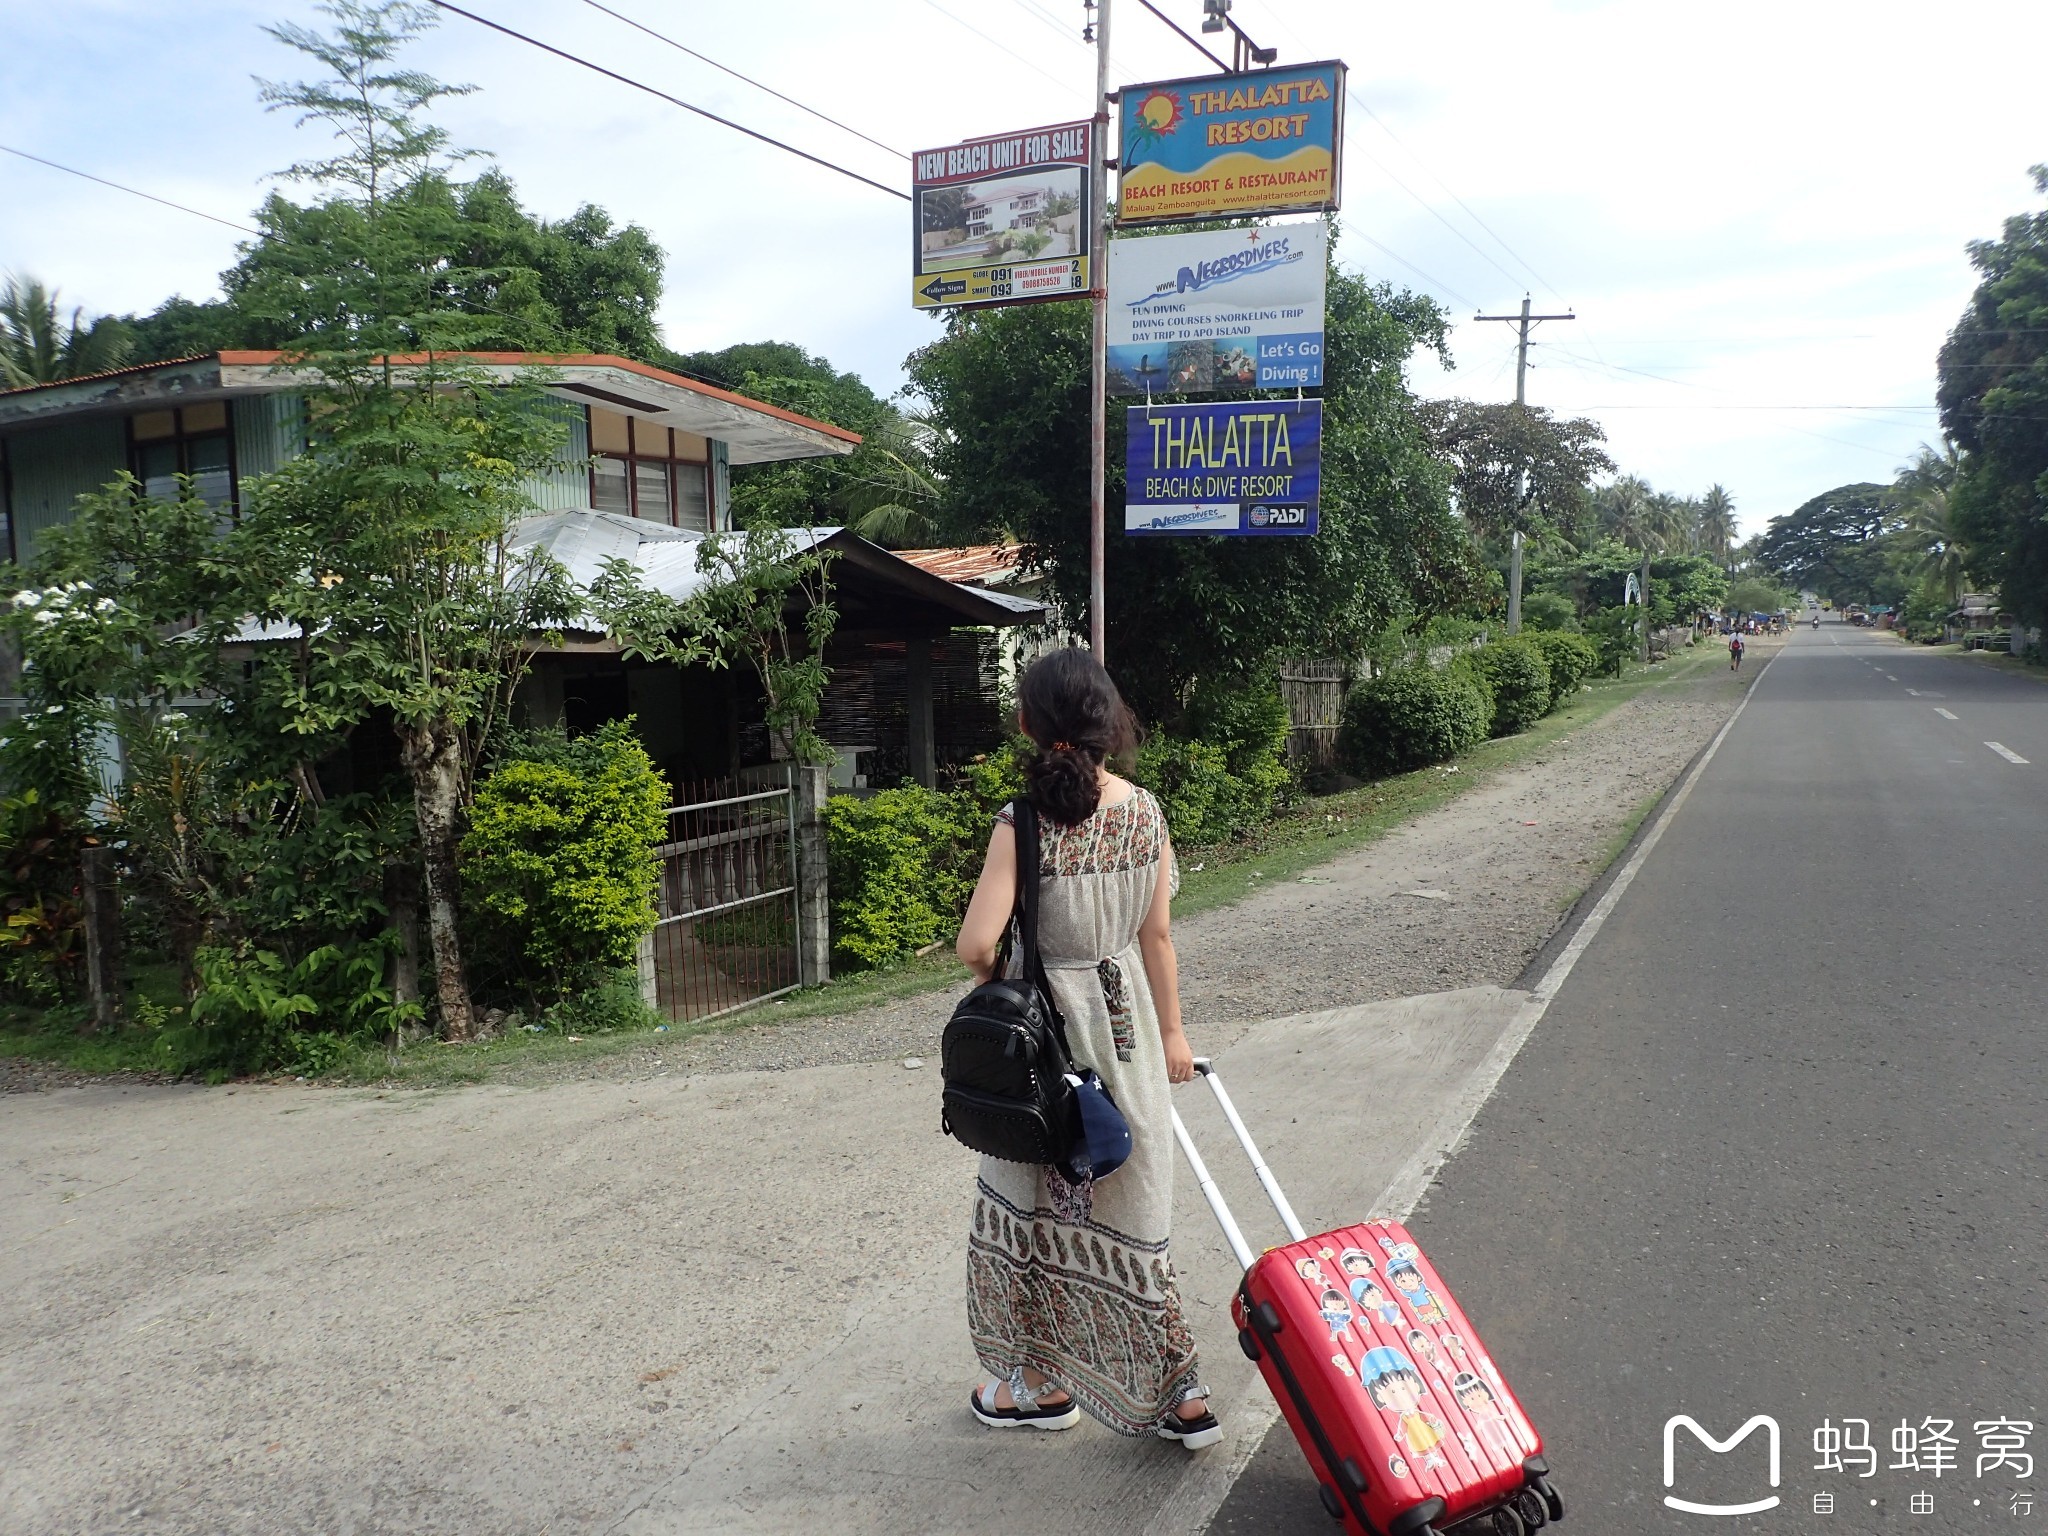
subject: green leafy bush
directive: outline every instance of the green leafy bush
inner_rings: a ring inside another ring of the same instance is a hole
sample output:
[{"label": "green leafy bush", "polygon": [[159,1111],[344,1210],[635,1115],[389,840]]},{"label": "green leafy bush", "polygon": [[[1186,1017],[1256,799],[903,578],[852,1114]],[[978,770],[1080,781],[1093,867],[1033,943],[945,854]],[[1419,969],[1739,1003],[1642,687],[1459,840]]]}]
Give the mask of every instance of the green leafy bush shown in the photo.
[{"label": "green leafy bush", "polygon": [[542,1012],[537,1022],[544,1028],[560,1034],[587,1035],[638,1029],[651,1029],[666,1022],[667,1018],[648,1006],[641,995],[639,974],[636,967],[621,967],[604,971],[589,985],[558,1000]]},{"label": "green leafy bush", "polygon": [[160,1025],[155,1042],[159,1065],[178,1074],[201,1073],[214,1080],[277,1069],[306,1074],[325,1070],[354,1043],[389,1035],[422,1015],[418,1003],[396,1005],[385,982],[392,940],[386,935],[368,943],[321,946],[294,964],[270,950],[248,946],[202,946],[194,957],[200,985],[185,1021]]},{"label": "green leafy bush", "polygon": [[1140,751],[1132,776],[1158,797],[1176,842],[1187,844],[1215,843],[1242,836],[1269,819],[1294,788],[1294,777],[1285,757],[1290,724],[1285,703],[1277,688],[1217,687],[1199,692],[1187,714],[1187,737],[1155,734]]},{"label": "green leafy bush", "polygon": [[575,739],[545,732],[517,741],[478,785],[469,828],[461,842],[461,871],[469,915],[489,948],[516,972],[522,991],[545,1003],[587,986],[608,968],[632,964],[639,939],[656,923],[657,846],[665,835],[666,786],[625,720]]},{"label": "green leafy bush", "polygon": [[990,832],[989,814],[969,793],[948,793],[906,785],[864,797],[832,796],[822,810],[827,842],[833,946],[837,959],[856,968],[884,965],[949,936],[959,921],[978,875]]},{"label": "green leafy bush", "polygon": [[1640,607],[1623,605],[1600,610],[1586,620],[1586,629],[1596,648],[1600,675],[1619,678],[1626,662],[1638,655],[1640,642],[1638,627]]},{"label": "green leafy bush", "polygon": [[1599,665],[1600,655],[1594,643],[1582,635],[1558,630],[1543,630],[1527,634],[1526,638],[1540,650],[1549,670],[1550,684],[1546,713],[1558,708],[1578,691],[1584,680]]},{"label": "green leafy bush", "polygon": [[1338,741],[1339,756],[1350,770],[1364,777],[1399,772],[1456,756],[1486,739],[1492,716],[1492,704],[1461,666],[1436,670],[1419,664],[1391,668],[1357,685],[1346,698]]},{"label": "green leafy bush", "polygon": [[1496,640],[1471,655],[1472,665],[1487,679],[1493,707],[1489,732],[1496,737],[1518,733],[1539,720],[1551,708],[1552,682],[1544,652],[1528,638],[1515,636]]},{"label": "green leafy bush", "polygon": [[1523,632],[1546,632],[1573,631],[1578,628],[1577,608],[1570,598],[1556,592],[1531,592],[1524,596],[1522,607]]},{"label": "green leafy bush", "polygon": [[37,788],[0,800],[0,925],[0,991],[17,1001],[43,1005],[77,998],[81,992],[84,955],[84,921],[80,892],[82,853],[95,839],[81,822],[52,807]]}]

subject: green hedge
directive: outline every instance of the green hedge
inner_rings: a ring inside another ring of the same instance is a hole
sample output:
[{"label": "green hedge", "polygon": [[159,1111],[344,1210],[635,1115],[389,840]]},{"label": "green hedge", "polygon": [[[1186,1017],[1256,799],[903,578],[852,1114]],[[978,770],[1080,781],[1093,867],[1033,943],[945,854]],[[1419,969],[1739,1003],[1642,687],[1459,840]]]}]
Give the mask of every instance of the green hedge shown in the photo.
[{"label": "green hedge", "polygon": [[977,879],[990,832],[991,814],[972,794],[907,786],[862,797],[833,795],[822,809],[827,841],[832,937],[836,962],[854,968],[874,967],[900,959],[925,946],[953,935]]},{"label": "green hedge", "polygon": [[1439,671],[1417,663],[1391,668],[1356,686],[1346,699],[1338,740],[1339,756],[1349,770],[1364,777],[1399,772],[1452,758],[1487,739],[1494,707],[1464,665],[1455,664]]},{"label": "green hedge", "polygon": [[1559,630],[1543,630],[1524,634],[1525,638],[1541,651],[1549,672],[1549,699],[1545,712],[1554,711],[1577,692],[1585,679],[1599,664],[1599,654],[1593,643],[1580,634]]},{"label": "green hedge", "polygon": [[1246,834],[1272,817],[1293,791],[1295,780],[1285,758],[1290,718],[1277,686],[1260,689],[1215,689],[1197,696],[1187,718],[1188,736],[1156,735],[1141,750],[1131,777],[1158,797],[1176,843],[1186,845],[1223,842]]},{"label": "green hedge", "polygon": [[1492,701],[1490,735],[1498,737],[1519,733],[1542,718],[1551,708],[1552,683],[1544,652],[1531,639],[1513,635],[1493,642],[1471,654],[1471,663],[1486,679]]},{"label": "green hedge", "polygon": [[625,720],[576,739],[543,732],[516,742],[479,783],[460,850],[465,906],[485,952],[510,969],[519,991],[545,1004],[588,986],[612,968],[633,964],[638,941],[657,921],[653,897],[659,871],[654,852],[666,833],[667,787]]}]

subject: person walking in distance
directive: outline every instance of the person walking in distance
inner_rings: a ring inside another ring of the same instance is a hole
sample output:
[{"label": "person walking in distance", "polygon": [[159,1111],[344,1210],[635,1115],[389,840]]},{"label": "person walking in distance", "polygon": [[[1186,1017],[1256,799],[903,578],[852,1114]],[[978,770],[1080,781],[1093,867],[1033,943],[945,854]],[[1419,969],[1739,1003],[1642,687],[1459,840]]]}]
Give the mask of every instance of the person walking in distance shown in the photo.
[{"label": "person walking in distance", "polygon": [[[1099,1073],[1129,1124],[1134,1150],[1120,1169],[1102,1180],[1073,1185],[1055,1168],[981,1159],[968,1246],[967,1321],[986,1379],[970,1394],[973,1417],[990,1428],[1070,1429],[1084,1412],[1121,1436],[1167,1438],[1193,1451],[1220,1441],[1168,1249],[1174,1152],[1168,1086],[1193,1078],[1193,1055],[1182,1026],[1168,909],[1179,879],[1164,812],[1153,795],[1108,771],[1105,761],[1136,746],[1136,725],[1110,678],[1087,651],[1067,648],[1038,659],[1018,682],[1020,725],[1038,749],[1026,769],[1027,792],[1040,824],[1039,947],[1054,1000],[1064,1017],[1075,1061]],[[979,982],[991,978],[1013,906],[1018,864],[1013,812],[1001,811],[955,948]]]},{"label": "person walking in distance", "polygon": [[1731,661],[1731,671],[1739,670],[1743,656],[1745,647],[1744,640],[1739,632],[1730,636],[1729,649]]}]

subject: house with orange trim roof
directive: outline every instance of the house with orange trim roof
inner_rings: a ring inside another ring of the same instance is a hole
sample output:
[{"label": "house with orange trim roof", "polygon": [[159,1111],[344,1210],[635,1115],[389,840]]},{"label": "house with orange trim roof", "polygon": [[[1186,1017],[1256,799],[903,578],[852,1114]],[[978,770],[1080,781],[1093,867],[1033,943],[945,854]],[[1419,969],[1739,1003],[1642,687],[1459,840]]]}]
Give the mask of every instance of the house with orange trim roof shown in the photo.
[{"label": "house with orange trim roof", "polygon": [[[630,560],[650,584],[681,599],[705,580],[694,556],[703,538],[730,529],[733,467],[850,454],[861,442],[855,432],[620,356],[478,352],[465,359],[490,375],[546,368],[546,407],[565,429],[557,461],[525,487],[532,508],[514,543],[543,546],[584,582],[612,557]],[[0,393],[0,557],[27,566],[48,530],[69,519],[78,496],[97,491],[126,471],[150,494],[173,495],[180,475],[231,518],[255,480],[305,450],[308,398],[322,383],[314,370],[275,351],[221,351]],[[838,624],[826,656],[835,673],[823,720],[828,739],[845,748],[839,779],[934,782],[947,762],[964,762],[1001,739],[986,637],[996,629],[1044,622],[1043,602],[937,575],[840,527],[794,530],[800,542],[831,550]],[[529,720],[579,731],[629,714],[673,785],[715,779],[767,762],[771,749],[753,679],[735,670],[685,669],[627,660],[605,634],[572,630],[538,657],[519,698]],[[0,665],[0,711],[15,691],[13,669]]]}]

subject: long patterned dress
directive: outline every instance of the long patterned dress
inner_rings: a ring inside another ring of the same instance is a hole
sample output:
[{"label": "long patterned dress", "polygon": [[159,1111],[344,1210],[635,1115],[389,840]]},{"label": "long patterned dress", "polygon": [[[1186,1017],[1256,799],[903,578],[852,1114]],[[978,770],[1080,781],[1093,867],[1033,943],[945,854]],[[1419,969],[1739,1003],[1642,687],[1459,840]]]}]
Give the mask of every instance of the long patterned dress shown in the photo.
[{"label": "long patterned dress", "polygon": [[1168,1250],[1174,1148],[1163,1045],[1136,935],[1154,899],[1161,858],[1172,858],[1163,811],[1142,788],[1070,829],[1041,818],[1040,950],[1077,1062],[1098,1071],[1134,1133],[1131,1158],[1098,1184],[1072,1186],[1053,1169],[984,1158],[980,1166],[968,1260],[968,1311],[972,1339],[984,1369],[1004,1380],[1018,1364],[1038,1369],[1103,1425],[1124,1436],[1149,1435],[1185,1398],[1205,1395]]}]

